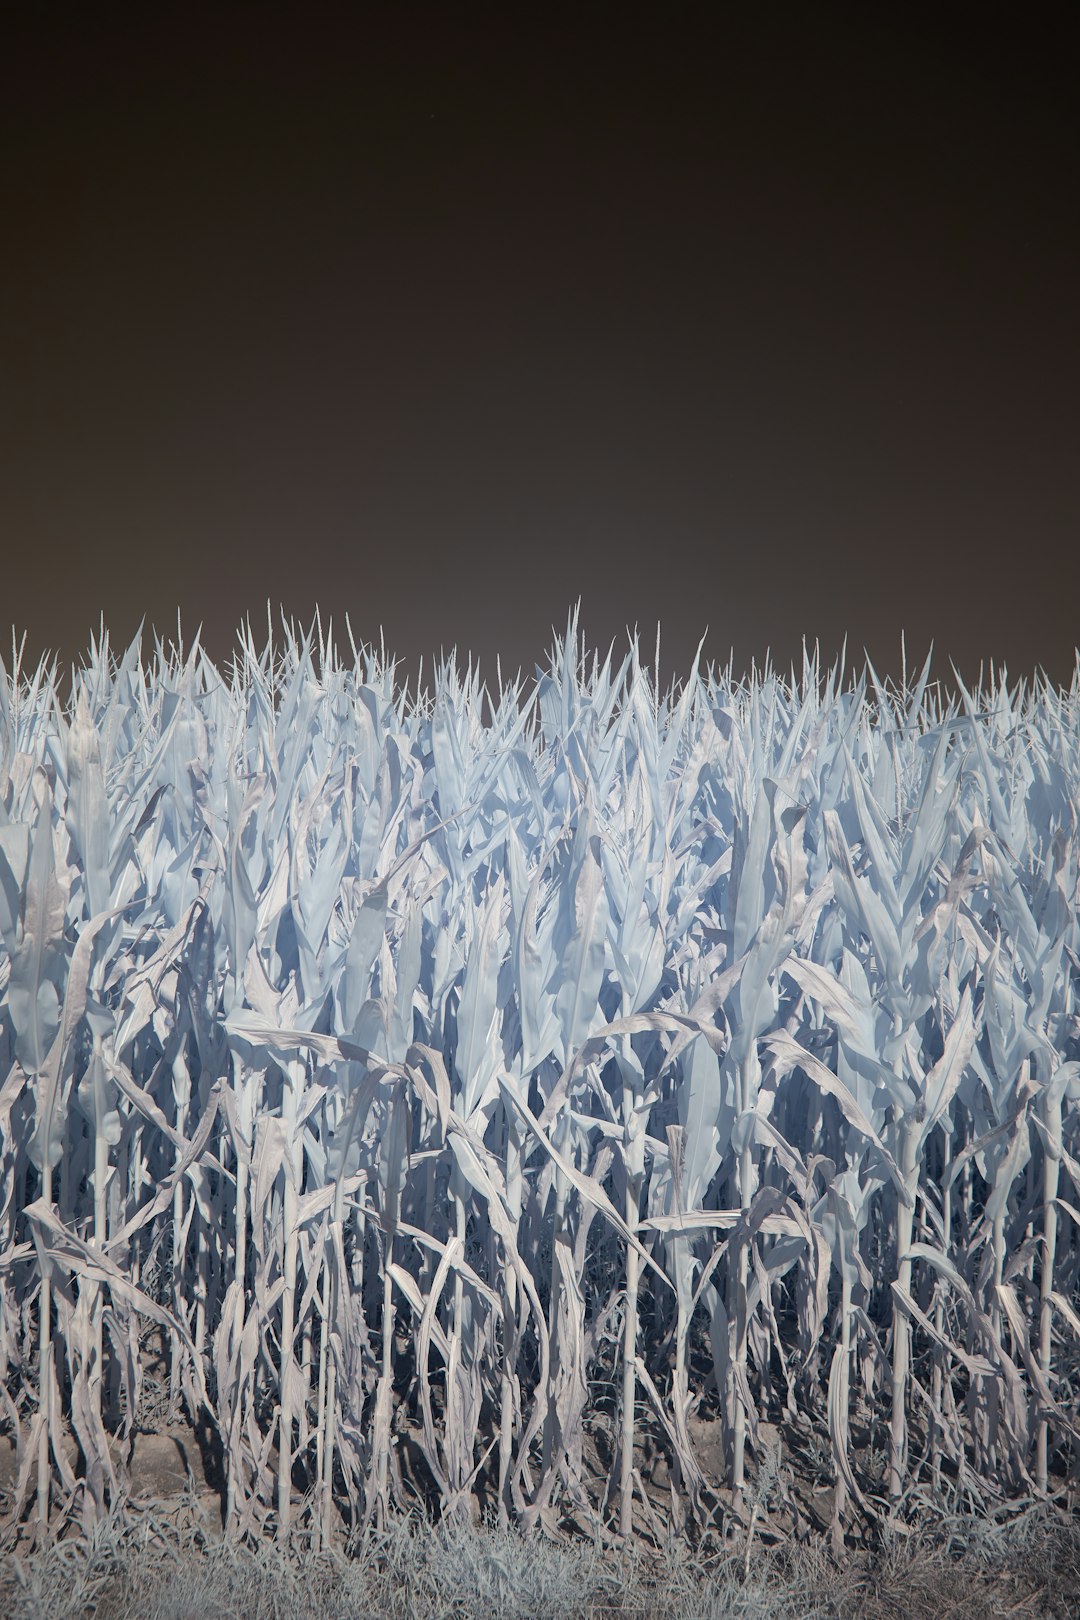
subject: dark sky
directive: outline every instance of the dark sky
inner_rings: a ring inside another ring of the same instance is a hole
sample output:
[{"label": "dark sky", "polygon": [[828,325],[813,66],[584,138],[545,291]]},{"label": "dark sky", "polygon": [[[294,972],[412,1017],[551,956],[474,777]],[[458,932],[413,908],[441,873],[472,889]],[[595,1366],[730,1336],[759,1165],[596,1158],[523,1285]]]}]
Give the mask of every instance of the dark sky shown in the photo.
[{"label": "dark sky", "polygon": [[1080,637],[1080,60],[1058,10],[1036,7],[710,7],[377,7],[149,6],[140,25],[107,8],[36,5],[0,24],[0,638],[10,668],[9,624],[27,635],[27,655],[79,660],[102,613],[119,649],[144,617],[171,638],[178,609],[217,660],[229,659],[245,612],[264,641],[267,597],[306,626],[316,611],[400,655],[408,671],[443,648],[532,673],[579,594],[587,644],[604,648],[637,622],[650,657],[660,617],[662,679],[685,672],[707,625],[706,659],[800,661],[802,638],[895,672],[904,628],[910,665],[935,640],[935,674],[977,676],[980,660],[1069,682]]}]

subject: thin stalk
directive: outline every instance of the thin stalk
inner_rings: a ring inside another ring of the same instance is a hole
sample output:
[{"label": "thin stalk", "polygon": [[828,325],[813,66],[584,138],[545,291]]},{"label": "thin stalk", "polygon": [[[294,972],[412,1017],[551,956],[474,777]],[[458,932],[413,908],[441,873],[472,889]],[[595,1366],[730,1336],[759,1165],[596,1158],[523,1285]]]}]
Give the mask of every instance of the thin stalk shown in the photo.
[{"label": "thin stalk", "polygon": [[[559,1327],[559,1316],[561,1300],[561,1274],[558,1258],[559,1243],[563,1241],[568,1190],[566,1179],[557,1167],[554,1174],[554,1211],[552,1227],[552,1250],[549,1313],[549,1333],[553,1349],[560,1344]],[[552,1390],[548,1391],[548,1403],[545,1417],[542,1456],[543,1476],[547,1478],[554,1452],[555,1433],[558,1417]],[[553,1380],[558,1358],[553,1353],[551,1376]]]},{"label": "thin stalk", "polygon": [[[943,1410],[944,1352],[939,1341],[935,1346],[932,1385],[933,1410],[930,1417],[932,1439],[931,1448],[932,1487],[934,1499],[939,1499],[941,1487],[941,1431],[937,1413]],[[951,1250],[952,1195],[949,1174],[953,1156],[951,1123],[947,1117],[942,1123],[944,1148],[942,1178],[942,1214],[944,1251],[947,1255]],[[934,1313],[935,1327],[940,1341],[944,1331],[944,1305],[941,1289],[937,1288]]]},{"label": "thin stalk", "polygon": [[[392,1262],[393,1238],[388,1233],[386,1260],[383,1278],[382,1329],[382,1350],[380,1384],[377,1399],[378,1408],[388,1412],[393,1375],[393,1332],[394,1324],[393,1285],[390,1268]],[[378,1528],[384,1528],[383,1517],[387,1494],[390,1436],[388,1431],[377,1436],[376,1478],[377,1488]]]},{"label": "thin stalk", "polygon": [[[173,1194],[173,1230],[172,1257],[175,1294],[175,1306],[178,1316],[181,1309],[181,1289],[183,1274],[184,1216],[185,1200],[185,1177],[178,1175]],[[181,1143],[187,1137],[187,1117],[190,1092],[190,1081],[182,1047],[173,1062],[174,1091],[177,1099],[176,1127]],[[179,1403],[181,1372],[181,1342],[177,1332],[170,1328],[170,1387],[169,1404],[170,1412],[174,1417]],[[182,1148],[178,1143],[175,1154],[175,1162],[178,1166],[182,1158]]]},{"label": "thin stalk", "polygon": [[[895,1504],[902,1497],[906,1452],[906,1403],[910,1358],[910,1321],[898,1298],[894,1298],[892,1314],[893,1342],[893,1383],[888,1480],[889,1499]],[[897,1287],[902,1295],[910,1293],[912,1268],[910,1253],[914,1212],[914,1190],[917,1179],[917,1130],[914,1124],[903,1122],[900,1126],[900,1169],[910,1197],[910,1202],[897,1201]]]},{"label": "thin stalk", "polygon": [[[455,1491],[462,1489],[470,1471],[471,1455],[466,1455],[464,1441],[470,1437],[465,1434],[464,1414],[459,1413],[460,1398],[454,1353],[464,1340],[464,1301],[463,1280],[460,1268],[455,1268],[453,1299],[451,1354],[446,1370],[444,1422],[445,1445],[451,1486]],[[455,1162],[451,1172],[451,1186],[455,1215],[455,1235],[464,1254],[467,1218],[459,1169]]]},{"label": "thin stalk", "polygon": [[279,1435],[277,1497],[279,1539],[287,1539],[290,1527],[293,1438],[293,1404],[295,1309],[298,1246],[299,1152],[296,1140],[296,1124],[299,1099],[304,1077],[304,1064],[294,1060],[288,1064],[288,1079],[282,1094],[282,1112],[286,1130],[286,1154],[283,1208],[283,1282],[279,1392]]},{"label": "thin stalk", "polygon": [[[51,1395],[52,1391],[51,1280],[47,1265],[43,1270],[40,1293],[39,1320],[39,1399],[44,1418],[38,1441],[37,1470],[37,1517],[42,1535],[47,1539],[49,1522],[50,1471],[50,1448],[53,1419]],[[52,1204],[52,1169],[46,1162],[42,1169],[42,1196],[46,1203]]]},{"label": "thin stalk", "polygon": [[[735,1372],[732,1489],[736,1498],[741,1498],[745,1482],[745,1449],[747,1416],[742,1393],[746,1386],[748,1313],[747,1300],[749,1273],[749,1237],[739,1243],[737,1260],[735,1312],[735,1345],[734,1366]],[[744,1223],[751,1207],[753,1162],[751,1145],[748,1141],[740,1151],[738,1176],[740,1203]],[[740,1110],[744,1117],[753,1103],[750,1064],[748,1060],[741,1065],[739,1078]]]},{"label": "thin stalk", "polygon": [[[747,1362],[747,1336],[748,1320],[747,1299],[749,1275],[749,1240],[745,1239],[739,1243],[736,1276],[735,1358],[736,1383],[734,1409],[732,1489],[737,1498],[743,1492],[745,1481],[745,1449],[747,1416],[742,1398]],[[748,1213],[750,1205],[749,1193],[751,1158],[750,1150],[747,1146],[741,1153],[739,1174],[741,1207],[744,1216]]]},{"label": "thin stalk", "polygon": [[[316,1410],[317,1414],[315,1476],[321,1492],[323,1477],[323,1458],[326,1417],[325,1399],[327,1383],[327,1355],[329,1282],[325,1257],[322,1266],[323,1273],[321,1293],[317,1288],[315,1296],[321,1319]],[[320,1511],[316,1513],[313,1527],[315,1550],[319,1549],[324,1539],[324,1529]]]},{"label": "thin stalk", "polygon": [[[852,1293],[850,1278],[845,1269],[841,1278],[841,1353],[845,1374],[845,1387],[850,1388]],[[836,1471],[833,1525],[832,1529],[834,1549],[838,1556],[843,1551],[844,1535],[844,1522],[847,1505],[847,1487],[845,1477],[838,1465]],[[847,1445],[849,1428],[849,1413],[846,1403],[843,1412],[843,1432],[838,1438],[840,1444]]]},{"label": "thin stalk", "polygon": [[[1044,1104],[1047,1148],[1043,1159],[1043,1223],[1044,1241],[1040,1281],[1040,1317],[1039,1364],[1045,1379],[1049,1380],[1051,1361],[1052,1294],[1057,1242],[1057,1200],[1059,1179],[1060,1149],[1063,1133],[1061,1101],[1046,1094]],[[1040,1491],[1046,1492],[1048,1487],[1048,1422],[1044,1415],[1038,1424],[1036,1451],[1036,1482]]]},{"label": "thin stalk", "polygon": [[[90,1293],[91,1339],[89,1354],[88,1393],[90,1403],[96,1410],[98,1418],[102,1421],[103,1355],[103,1295],[100,1283],[84,1283]],[[99,1130],[95,1132],[94,1178],[94,1245],[100,1251],[104,1252],[107,1236],[107,1187],[109,1146],[103,1132]]]},{"label": "thin stalk", "polygon": [[[515,1324],[518,1278],[508,1256],[503,1275],[503,1329],[504,1349],[501,1379],[499,1451],[499,1525],[504,1528],[509,1523],[511,1503],[510,1479],[512,1462],[515,1395],[516,1351],[512,1356],[512,1350],[521,1335]],[[520,1215],[522,1141],[516,1119],[510,1114],[506,1121],[506,1148],[507,1160],[506,1183],[509,1209],[514,1220],[513,1242],[517,1242],[517,1226]]]},{"label": "thin stalk", "polygon": [[395,1319],[392,1270],[395,1241],[400,1212],[400,1202],[408,1150],[406,1102],[399,1094],[393,1100],[389,1117],[388,1161],[380,1173],[383,1194],[384,1258],[381,1328],[382,1342],[382,1368],[377,1390],[373,1429],[375,1463],[377,1525],[380,1530],[384,1527],[388,1504],[388,1476],[392,1435],[393,1348]]},{"label": "thin stalk", "polygon": [[338,1312],[338,1291],[345,1276],[344,1257],[344,1173],[338,1176],[335,1188],[329,1237],[327,1282],[323,1339],[327,1354],[326,1396],[322,1428],[324,1433],[320,1490],[321,1499],[320,1516],[324,1546],[329,1543],[332,1532],[333,1502],[333,1475],[336,1440],[337,1394],[336,1390],[337,1362],[330,1348],[330,1337]]},{"label": "thin stalk", "polygon": [[[620,1473],[620,1534],[629,1539],[633,1532],[633,1484],[636,1386],[636,1364],[639,1306],[640,1257],[636,1248],[628,1244],[626,1266],[626,1303],[624,1325]],[[636,1235],[639,1216],[639,1185],[637,1176],[627,1175],[625,1218],[630,1231]]]},{"label": "thin stalk", "polygon": [[277,1505],[280,1538],[286,1539],[290,1528],[293,1427],[292,1393],[295,1325],[294,1319],[297,1270],[297,1196],[295,1188],[287,1180],[284,1199],[284,1290],[282,1300],[279,1443]]},{"label": "thin stalk", "polygon": [[514,1389],[510,1350],[515,1328],[517,1277],[512,1267],[508,1267],[503,1278],[503,1336],[504,1340],[500,1398],[499,1465],[499,1494],[498,1517],[500,1528],[508,1527],[510,1504],[510,1472],[512,1463],[514,1416]]},{"label": "thin stalk", "polygon": [[[328,1356],[326,1372],[326,1390],[321,1482],[321,1532],[323,1546],[329,1545],[332,1534],[333,1496],[333,1473],[336,1442],[336,1362],[333,1356]],[[328,1315],[327,1336],[333,1316]]]}]

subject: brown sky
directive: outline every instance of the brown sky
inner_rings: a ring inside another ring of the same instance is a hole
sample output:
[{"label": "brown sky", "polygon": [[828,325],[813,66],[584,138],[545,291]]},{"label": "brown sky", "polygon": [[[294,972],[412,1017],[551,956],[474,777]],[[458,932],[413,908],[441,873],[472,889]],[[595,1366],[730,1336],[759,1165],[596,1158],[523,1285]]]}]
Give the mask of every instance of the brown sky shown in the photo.
[{"label": "brown sky", "polygon": [[36,6],[3,21],[0,51],[0,645],[26,631],[28,653],[79,659],[102,612],[116,646],[144,617],[171,635],[177,613],[224,660],[245,612],[264,627],[267,597],[307,624],[316,607],[415,664],[443,647],[530,672],[579,594],[587,642],[603,646],[637,622],[649,651],[662,620],[662,675],[685,671],[701,634],[716,662],[799,658],[803,636],[896,671],[904,628],[911,662],[935,640],[937,675],[1005,661],[1011,674],[1071,679],[1078,634],[1080,510],[1080,60],[1053,8],[748,7],[752,21],[730,22],[727,7],[524,8],[157,6],[135,27],[117,9]]}]

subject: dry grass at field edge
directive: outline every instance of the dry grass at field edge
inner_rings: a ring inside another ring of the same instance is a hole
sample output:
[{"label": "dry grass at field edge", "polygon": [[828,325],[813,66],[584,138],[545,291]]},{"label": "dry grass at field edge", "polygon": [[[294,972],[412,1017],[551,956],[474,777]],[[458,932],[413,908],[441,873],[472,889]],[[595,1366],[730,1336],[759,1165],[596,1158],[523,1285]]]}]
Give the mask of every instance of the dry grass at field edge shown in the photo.
[{"label": "dry grass at field edge", "polygon": [[400,1519],[348,1555],[285,1553],[273,1546],[229,1546],[206,1521],[196,1497],[139,1510],[124,1528],[117,1523],[100,1526],[92,1544],[74,1537],[41,1553],[13,1555],[0,1562],[0,1612],[15,1620],[282,1620],[500,1620],[735,1620],[1037,1620],[1078,1620],[1080,1585],[1080,1526],[1035,1508],[1005,1528],[974,1519],[922,1532],[835,1560],[821,1540],[773,1547],[754,1541],[748,1561],[744,1542],[623,1558],[580,1541],[558,1548],[540,1536],[525,1542],[513,1532],[459,1525],[435,1529]]}]

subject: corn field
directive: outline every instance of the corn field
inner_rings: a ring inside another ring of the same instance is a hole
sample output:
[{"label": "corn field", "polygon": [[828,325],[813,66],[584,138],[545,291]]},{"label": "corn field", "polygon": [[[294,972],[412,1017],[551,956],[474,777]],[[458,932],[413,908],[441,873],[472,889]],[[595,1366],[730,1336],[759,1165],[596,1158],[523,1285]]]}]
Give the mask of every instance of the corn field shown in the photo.
[{"label": "corn field", "polygon": [[[763,1426],[801,1422],[819,1436],[836,1530],[951,1491],[977,1502],[1065,1490],[1080,1470],[1080,672],[1068,693],[994,681],[947,704],[924,670],[898,687],[804,657],[802,674],[700,672],[664,693],[634,638],[621,664],[587,658],[572,616],[544,671],[492,693],[446,658],[411,700],[387,658],[286,627],[258,653],[249,627],[226,677],[196,646],[113,657],[103,630],[62,705],[54,667],[0,669],[0,1425],[17,1459],[6,1532],[52,1537],[73,1519],[91,1527],[129,1492],[125,1454],[147,1399],[150,1337],[164,1356],[169,1412],[210,1434],[221,1458],[226,1533],[330,1542],[423,1499],[445,1518],[481,1509],[525,1530],[577,1523],[628,1539],[653,1527],[641,1471],[646,1441],[667,1459],[672,1523],[687,1533],[744,1502],[763,1457]],[[704,1419],[721,1435],[723,1469],[706,1468],[690,1431]]]}]

